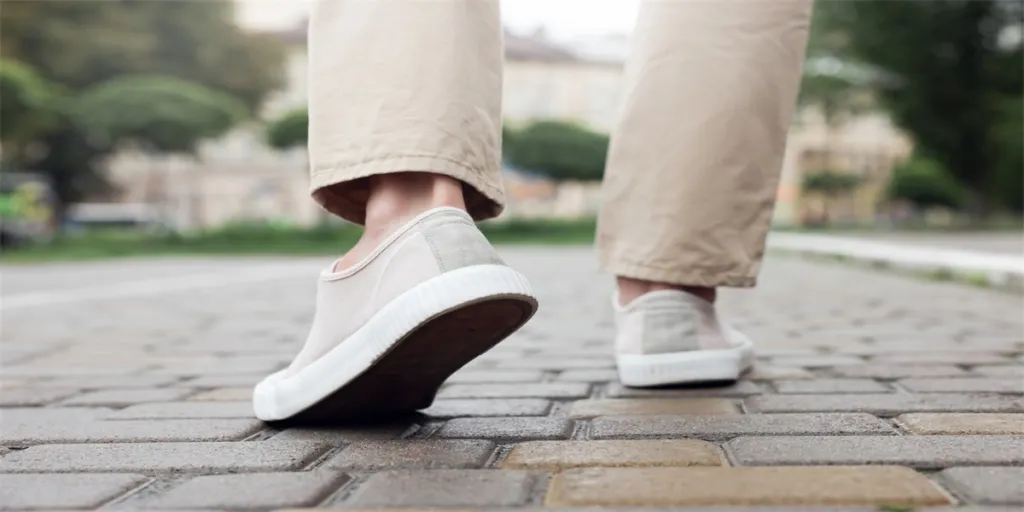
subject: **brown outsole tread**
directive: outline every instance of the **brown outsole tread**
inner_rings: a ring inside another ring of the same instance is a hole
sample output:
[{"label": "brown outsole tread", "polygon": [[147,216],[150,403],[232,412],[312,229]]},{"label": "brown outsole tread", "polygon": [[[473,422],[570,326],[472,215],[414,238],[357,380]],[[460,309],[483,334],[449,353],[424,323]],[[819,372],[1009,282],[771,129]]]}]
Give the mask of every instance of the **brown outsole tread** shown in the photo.
[{"label": "brown outsole tread", "polygon": [[344,386],[322,400],[289,419],[274,423],[284,425],[319,425],[366,422],[406,415],[430,406],[441,385],[456,371],[506,338],[529,320],[536,308],[534,299],[523,296],[508,296],[481,300],[444,313],[426,322],[411,332],[377,360],[374,365]]}]

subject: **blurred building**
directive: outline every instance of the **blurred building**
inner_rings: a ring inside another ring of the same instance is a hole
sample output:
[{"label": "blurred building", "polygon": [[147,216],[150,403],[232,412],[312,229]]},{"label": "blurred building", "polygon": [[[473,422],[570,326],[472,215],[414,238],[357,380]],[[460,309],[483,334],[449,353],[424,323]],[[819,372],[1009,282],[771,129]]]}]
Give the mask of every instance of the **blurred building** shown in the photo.
[{"label": "blurred building", "polygon": [[[321,217],[319,208],[308,198],[305,149],[277,152],[263,144],[262,127],[254,125],[237,130],[224,139],[205,144],[198,159],[156,158],[128,150],[111,161],[112,176],[122,189],[122,201],[133,203],[159,202],[174,224],[183,227],[213,226],[237,221],[270,219],[309,225]],[[504,119],[512,126],[543,118],[571,119],[603,132],[613,128],[622,89],[623,66],[628,50],[627,36],[613,34],[553,42],[542,29],[527,35],[505,32]],[[864,184],[848,197],[831,202],[829,209],[834,221],[868,222],[874,219],[882,191],[894,164],[909,154],[910,144],[883,115],[859,117],[829,131],[814,110],[803,110],[794,120],[779,189],[776,223],[791,225],[815,216],[822,207],[820,199],[802,194],[801,184],[806,173],[826,168],[862,174]],[[505,170],[510,215],[549,216],[578,216],[594,214],[599,204],[598,184],[556,184],[522,171]],[[307,105],[308,66],[305,23],[277,33],[292,48],[287,66],[288,86],[268,98],[262,115],[267,120],[289,110]],[[831,161],[822,161],[827,153]]]}]

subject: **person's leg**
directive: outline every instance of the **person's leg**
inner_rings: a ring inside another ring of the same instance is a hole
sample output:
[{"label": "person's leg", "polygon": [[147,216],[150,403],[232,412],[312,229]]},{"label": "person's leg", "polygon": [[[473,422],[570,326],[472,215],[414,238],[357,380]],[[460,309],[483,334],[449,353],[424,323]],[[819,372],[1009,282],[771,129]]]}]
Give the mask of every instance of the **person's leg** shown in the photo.
[{"label": "person's leg", "polygon": [[316,201],[333,214],[366,226],[360,241],[320,276],[314,322],[304,346],[290,366],[259,383],[254,393],[254,408],[259,419],[342,421],[403,412],[429,406],[441,383],[454,371],[519,328],[536,310],[536,302],[525,278],[504,264],[472,221],[497,216],[504,202],[500,176],[502,47],[498,0],[447,0],[439,3],[413,0],[317,0],[310,25],[310,150],[312,194]]},{"label": "person's leg", "polygon": [[[600,267],[618,277],[617,308],[622,319],[617,340],[623,379],[639,385],[735,378],[749,360],[749,350],[735,350],[738,334],[718,322],[713,305],[717,286],[751,287],[755,284],[770,222],[788,129],[795,103],[810,20],[811,0],[730,1],[714,0],[649,1],[642,4],[627,72],[624,110],[612,138],[604,185],[598,237]],[[700,372],[703,349],[724,349],[715,355],[732,358],[717,371]]]}]

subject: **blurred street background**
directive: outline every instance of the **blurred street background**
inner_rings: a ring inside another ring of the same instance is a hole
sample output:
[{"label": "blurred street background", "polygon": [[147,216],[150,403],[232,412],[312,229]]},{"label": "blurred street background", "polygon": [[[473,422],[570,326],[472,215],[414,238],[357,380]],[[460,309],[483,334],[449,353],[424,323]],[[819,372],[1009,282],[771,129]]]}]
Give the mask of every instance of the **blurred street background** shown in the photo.
[{"label": "blurred street background", "polygon": [[[309,200],[306,172],[307,25],[310,1],[99,2],[5,1],[0,16],[0,70],[3,243],[7,260],[163,252],[334,252],[353,236],[340,221],[329,219]],[[861,236],[922,230],[990,232],[981,246],[1019,248],[1024,192],[1024,123],[1021,5],[1020,0],[820,2],[816,9],[798,111],[793,118],[774,220],[777,229],[859,231]],[[609,133],[615,119],[637,0],[623,0],[595,6],[578,0],[505,2],[504,175],[511,205],[500,220],[509,240],[588,241],[600,199],[600,183]]]}]

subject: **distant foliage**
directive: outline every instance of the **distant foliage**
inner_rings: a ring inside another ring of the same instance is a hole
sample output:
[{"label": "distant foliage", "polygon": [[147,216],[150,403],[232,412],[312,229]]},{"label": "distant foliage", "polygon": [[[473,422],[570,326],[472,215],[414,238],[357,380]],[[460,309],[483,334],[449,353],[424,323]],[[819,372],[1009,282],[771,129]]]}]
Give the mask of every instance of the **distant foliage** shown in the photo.
[{"label": "distant foliage", "polygon": [[956,209],[962,207],[967,195],[966,191],[946,169],[934,161],[921,157],[914,157],[895,169],[887,191],[890,199],[903,200],[913,204],[919,208],[944,207]]},{"label": "distant foliage", "polygon": [[269,123],[266,130],[266,138],[268,145],[279,150],[283,150],[307,145],[308,140],[308,130],[309,118],[307,109],[303,108],[290,111]]},{"label": "distant foliage", "polygon": [[605,165],[609,139],[607,135],[592,131],[577,124],[559,121],[538,121],[514,133],[504,132],[505,145],[504,152],[509,162],[518,167],[538,173],[557,181],[597,181],[602,179]]},{"label": "distant foliage", "polygon": [[226,94],[195,83],[167,76],[130,76],[111,80],[88,89],[73,103],[72,114],[80,129],[103,142],[132,140],[153,151],[172,153],[193,153],[200,141],[223,135],[245,117],[246,109],[242,102]]},{"label": "distant foliage", "polygon": [[13,142],[30,138],[51,124],[56,119],[55,104],[57,100],[56,86],[49,83],[28,66],[15,61],[0,59],[0,141]]}]

